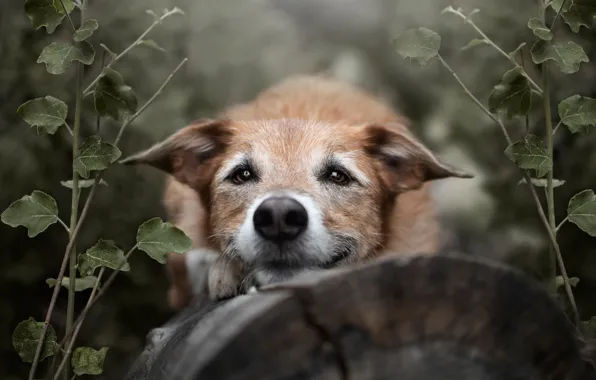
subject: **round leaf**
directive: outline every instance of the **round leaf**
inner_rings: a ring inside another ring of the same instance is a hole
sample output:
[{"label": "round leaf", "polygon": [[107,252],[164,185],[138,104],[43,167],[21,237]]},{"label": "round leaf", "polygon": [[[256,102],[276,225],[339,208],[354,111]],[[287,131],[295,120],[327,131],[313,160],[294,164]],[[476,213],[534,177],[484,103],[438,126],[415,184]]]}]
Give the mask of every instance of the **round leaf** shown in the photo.
[{"label": "round leaf", "polygon": [[550,41],[553,37],[552,33],[549,28],[547,28],[541,20],[533,17],[529,19],[528,23],[528,27],[533,31],[534,35],[543,40]]},{"label": "round leaf", "polygon": [[145,252],[151,257],[162,264],[166,262],[166,255],[171,252],[179,253],[183,253],[191,249],[192,243],[191,239],[182,231],[168,222],[164,222],[159,218],[152,218],[141,225],[138,230],[137,235],[137,248]]},{"label": "round leaf", "polygon": [[[23,361],[29,363],[33,362],[37,346],[40,341],[42,331],[44,324],[43,322],[36,322],[32,317],[19,323],[13,333],[12,340],[14,348]],[[51,325],[48,325],[39,359],[42,360],[53,355],[58,351],[57,338],[56,334]]]},{"label": "round leaf", "polygon": [[558,108],[559,115],[562,123],[566,125],[573,134],[579,132],[585,134],[589,132],[590,127],[596,127],[596,99],[585,97],[578,95],[574,95],[559,103]]},{"label": "round leaf", "polygon": [[115,120],[119,120],[122,112],[128,112],[132,113],[136,111],[137,105],[137,99],[131,87],[125,84],[122,75],[116,71],[110,68],[105,68],[99,81],[98,82],[94,91],[94,101],[97,112],[102,116],[108,115]]},{"label": "round leaf", "polygon": [[441,43],[441,36],[429,29],[422,27],[421,28],[408,30],[397,36],[393,41],[393,46],[400,55],[405,58],[409,58],[422,65],[426,65],[431,58],[437,56]]},{"label": "round leaf", "polygon": [[[75,278],[75,292],[83,291],[84,290],[93,288],[97,282],[97,277],[93,276],[87,276],[82,278]],[[61,286],[67,289],[70,289],[70,278],[65,276],[64,276],[61,282]],[[51,278],[46,280],[46,282],[50,288],[54,287],[56,283],[56,279]]]},{"label": "round leaf", "polygon": [[68,108],[66,104],[60,100],[51,96],[47,96],[43,98],[38,98],[30,100],[23,104],[18,108],[17,112],[24,120],[28,124],[32,127],[36,127],[38,133],[43,132],[50,134],[54,134],[60,126],[64,125],[67,116]]},{"label": "round leaf", "polygon": [[596,237],[596,196],[593,190],[584,190],[572,197],[569,202],[567,210],[569,221],[575,224],[585,232],[592,236]]},{"label": "round leaf", "polygon": [[507,112],[508,119],[516,115],[526,115],[531,109],[533,94],[532,90],[527,79],[522,73],[522,67],[517,67],[506,72],[503,77],[501,83],[495,86],[489,97],[489,108],[491,112],[496,112],[502,110]]},{"label": "round leaf", "polygon": [[552,162],[549,158],[543,143],[536,135],[526,135],[523,141],[516,142],[508,147],[505,152],[506,156],[522,169],[531,169],[535,170],[538,177],[543,177],[552,167]]},{"label": "round leaf", "polygon": [[56,202],[51,196],[43,192],[35,190],[31,195],[26,195],[11,204],[2,214],[0,218],[2,222],[12,227],[23,226],[27,228],[29,237],[34,237],[45,230],[51,225],[58,221],[58,210]]},{"label": "round leaf", "polygon": [[[58,3],[60,0],[27,0],[25,3],[25,12],[30,20],[32,25],[36,30],[45,26],[48,34],[52,34],[58,25],[60,25],[65,15],[62,5]],[[72,0],[63,0],[66,8],[69,13],[73,10],[75,5]]]},{"label": "round leaf", "polygon": [[548,41],[540,40],[533,45],[531,53],[534,63],[539,64],[552,59],[564,74],[571,74],[576,72],[579,70],[581,62],[588,62],[589,60],[582,47],[573,41],[569,41],[565,43],[552,43]]},{"label": "round leaf", "polygon": [[89,136],[81,145],[79,155],[74,162],[74,168],[81,177],[85,178],[89,178],[90,171],[106,169],[109,165],[117,160],[120,156],[121,152],[117,147],[110,143],[101,141],[100,136]]},{"label": "round leaf", "polygon": [[78,257],[78,269],[82,276],[87,276],[93,273],[96,268],[101,267],[106,267],[114,270],[129,271],[130,267],[128,263],[126,263],[126,259],[122,250],[116,246],[114,242],[110,240],[99,239],[96,244]]},{"label": "round leaf", "polygon": [[104,347],[99,350],[95,350],[89,347],[77,347],[72,354],[71,362],[72,368],[74,373],[79,376],[84,375],[98,375],[102,374],[105,360],[108,351],[108,347]]},{"label": "round leaf", "polygon": [[76,45],[73,45],[69,43],[61,42],[54,42],[44,48],[37,61],[37,63],[45,63],[46,69],[50,74],[59,75],[65,72],[73,61],[78,61],[86,65],[89,65],[93,63],[95,56],[95,52],[91,44],[85,41],[83,41]]},{"label": "round leaf", "polygon": [[99,25],[95,19],[87,19],[76,31],[74,35],[74,40],[78,42],[83,41],[87,39],[93,35],[94,31],[98,29]]},{"label": "round leaf", "polygon": [[594,21],[596,17],[596,1],[592,0],[572,0],[574,1],[566,0],[554,0],[551,2],[551,6],[557,13],[562,7],[561,14],[566,23],[568,24],[573,32],[578,33],[582,25],[587,28],[591,28],[594,24]]}]

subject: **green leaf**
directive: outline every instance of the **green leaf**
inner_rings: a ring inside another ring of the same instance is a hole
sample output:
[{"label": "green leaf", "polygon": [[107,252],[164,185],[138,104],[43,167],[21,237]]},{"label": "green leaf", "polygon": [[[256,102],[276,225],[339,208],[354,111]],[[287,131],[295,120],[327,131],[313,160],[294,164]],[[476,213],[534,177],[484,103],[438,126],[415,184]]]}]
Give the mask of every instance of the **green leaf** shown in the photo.
[{"label": "green leaf", "polygon": [[[36,30],[45,26],[48,34],[52,34],[58,25],[60,25],[66,14],[64,13],[61,3],[59,10],[56,6],[56,2],[60,0],[27,0],[25,3],[25,12],[30,20],[32,25]],[[74,4],[72,0],[63,0],[69,14],[74,8]]]},{"label": "green leaf", "polygon": [[506,72],[503,77],[501,83],[495,86],[489,97],[489,109],[492,113],[503,110],[507,112],[507,116],[510,120],[514,115],[526,115],[531,109],[533,97],[533,93],[528,80],[522,73],[523,69],[519,66]]},{"label": "green leaf", "polygon": [[[555,281],[556,287],[558,288],[564,285],[564,280],[562,276],[556,276]],[[576,287],[580,280],[576,277],[572,277],[570,278],[569,279],[569,283],[572,287]]]},{"label": "green leaf", "polygon": [[558,103],[558,109],[559,115],[563,124],[567,126],[572,133],[578,133],[587,134],[591,127],[596,127],[596,99],[585,97],[578,95],[574,95]]},{"label": "green leaf", "polygon": [[64,42],[54,42],[44,48],[37,61],[37,63],[45,63],[46,69],[50,74],[57,75],[63,74],[68,68],[73,61],[78,61],[86,65],[89,65],[93,63],[95,56],[95,52],[91,44],[85,41],[83,41],[76,45]]},{"label": "green leaf", "polygon": [[[87,179],[89,180],[79,180],[78,183],[78,187],[79,189],[84,188],[88,188],[92,186],[96,180],[92,179]],[[65,181],[60,181],[61,185],[67,188],[72,189],[73,187],[73,182],[72,180],[69,180]],[[109,186],[105,180],[101,179],[100,178],[99,185]]]},{"label": "green leaf", "polygon": [[567,210],[569,221],[577,225],[581,230],[596,238],[596,196],[593,190],[588,189],[580,192],[572,197],[569,202]]},{"label": "green leaf", "polygon": [[569,41],[565,43],[552,43],[548,41],[539,40],[532,46],[531,53],[534,63],[539,64],[549,60],[553,60],[563,73],[568,74],[574,73],[579,70],[581,62],[588,62],[589,60],[582,47],[573,41]]},{"label": "green leaf", "polygon": [[530,28],[534,34],[534,35],[543,40],[549,41],[552,39],[553,35],[549,28],[545,26],[544,22],[537,18],[534,17],[529,19],[528,24],[528,28]]},{"label": "green leaf", "polygon": [[56,202],[51,196],[41,191],[36,190],[30,195],[26,195],[14,202],[2,213],[0,218],[2,222],[12,227],[23,226],[27,228],[29,237],[34,237],[47,229],[51,225],[58,221],[58,210]]},{"label": "green leaf", "polygon": [[99,351],[89,347],[78,347],[73,352],[71,360],[73,371],[77,376],[86,375],[98,375],[102,374],[105,360],[109,347],[102,347]]},{"label": "green leaf", "polygon": [[75,160],[73,165],[78,174],[85,179],[89,177],[90,172],[96,170],[104,170],[112,163],[116,161],[121,156],[121,152],[117,147],[110,143],[102,141],[100,137],[95,135],[85,139],[81,145],[79,155]]},{"label": "green leaf", "polygon": [[479,45],[484,45],[488,44],[488,41],[485,39],[472,39],[468,44],[460,49],[461,51],[466,50]]},{"label": "green leaf", "polygon": [[43,98],[38,98],[30,100],[21,105],[17,110],[17,112],[24,120],[28,124],[32,127],[36,127],[38,133],[44,132],[50,134],[54,134],[60,126],[64,125],[68,111],[67,105],[59,99],[50,96],[46,96]]},{"label": "green leaf", "polygon": [[[531,178],[531,181],[534,186],[543,188],[547,187],[547,179],[543,179]],[[553,188],[555,188],[561,186],[565,183],[565,180],[563,180],[553,179]],[[518,183],[518,185],[525,184],[528,182],[524,179],[526,178],[522,178]]]},{"label": "green leaf", "polygon": [[78,42],[83,41],[87,39],[93,35],[94,31],[98,29],[99,25],[95,19],[87,19],[77,30],[74,35],[74,40]]},{"label": "green leaf", "polygon": [[131,87],[125,84],[122,75],[116,71],[110,68],[105,68],[100,79],[97,84],[94,91],[94,101],[97,112],[102,116],[108,115],[118,121],[122,112],[126,112],[135,113],[137,106],[137,99]]},{"label": "green leaf", "polygon": [[166,255],[171,252],[179,253],[183,253],[191,249],[192,243],[191,239],[185,235],[185,233],[168,222],[164,222],[159,218],[152,218],[141,225],[138,230],[137,235],[137,248],[147,253],[150,257],[163,264],[166,262]]},{"label": "green leaf", "polygon": [[157,44],[154,40],[148,39],[150,40],[142,40],[137,43],[137,45],[144,45],[151,48],[162,52],[165,53],[167,52],[166,49],[165,49]]},{"label": "green leaf", "polygon": [[531,169],[536,171],[537,177],[543,177],[552,167],[552,162],[549,158],[543,143],[537,136],[531,134],[526,136],[525,136],[523,141],[519,141],[507,147],[505,151],[506,156],[518,166],[522,169]]},{"label": "green leaf", "polygon": [[[15,329],[12,337],[13,347],[24,362],[32,363],[34,358],[37,346],[39,344],[44,323],[42,322],[36,322],[32,317],[19,323]],[[58,350],[57,337],[55,332],[51,325],[48,325],[39,359],[40,361],[57,353]]]},{"label": "green leaf", "polygon": [[83,253],[78,256],[78,269],[82,276],[89,276],[99,267],[104,267],[125,272],[130,270],[130,267],[125,258],[124,253],[121,249],[117,247],[113,241],[109,240],[99,239],[96,244]]},{"label": "green leaf", "polygon": [[409,58],[421,65],[426,65],[430,59],[438,55],[438,53],[441,43],[441,36],[429,29],[422,27],[417,29],[411,29],[406,31],[394,38],[392,42],[393,46],[400,55],[405,58]]},{"label": "green leaf", "polygon": [[566,1],[560,0],[553,0],[550,5],[558,13],[562,6],[564,6],[561,12],[561,15],[565,21],[570,27],[573,32],[578,33],[580,30],[581,26],[585,26],[586,28],[590,28],[594,25],[594,21],[596,17],[596,2],[593,0],[570,0]]},{"label": "green leaf", "polygon": [[[76,292],[84,290],[93,288],[97,282],[97,277],[93,276],[87,276],[82,278],[75,278],[75,290]],[[70,289],[70,278],[65,276],[64,276],[61,282],[61,286],[67,289]],[[54,287],[56,283],[56,279],[51,278],[46,280],[46,282],[50,288]]]}]

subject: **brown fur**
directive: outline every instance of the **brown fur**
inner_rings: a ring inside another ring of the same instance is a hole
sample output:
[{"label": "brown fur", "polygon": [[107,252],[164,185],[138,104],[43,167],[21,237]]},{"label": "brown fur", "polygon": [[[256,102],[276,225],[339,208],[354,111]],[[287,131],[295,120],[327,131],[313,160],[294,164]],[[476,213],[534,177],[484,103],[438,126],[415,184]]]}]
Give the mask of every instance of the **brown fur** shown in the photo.
[{"label": "brown fur", "polygon": [[[250,103],[233,107],[222,113],[218,122],[200,122],[179,132],[177,137],[133,161],[149,163],[175,174],[167,180],[164,201],[167,214],[174,223],[191,237],[194,248],[209,248],[220,252],[226,247],[222,236],[228,236],[238,229],[252,200],[272,189],[288,188],[311,195],[322,211],[325,227],[358,236],[359,252],[351,262],[387,253],[405,255],[415,253],[434,253],[438,248],[438,225],[433,204],[428,193],[429,180],[452,176],[469,177],[440,162],[409,132],[407,120],[397,114],[386,104],[367,93],[348,84],[320,77],[298,76],[282,82],[264,91]],[[305,174],[312,170],[313,160],[326,152],[349,155],[361,173],[371,181],[365,186],[337,191],[323,189]],[[257,161],[262,160],[263,182],[250,188],[227,185],[215,179],[223,165],[241,151],[250,151]],[[176,277],[187,275],[182,256],[175,255],[168,262],[172,283],[170,291],[170,304],[177,308],[185,305],[191,297],[187,281]],[[197,146],[203,146],[209,157],[197,158]],[[392,162],[396,158],[406,157],[403,162]]]}]

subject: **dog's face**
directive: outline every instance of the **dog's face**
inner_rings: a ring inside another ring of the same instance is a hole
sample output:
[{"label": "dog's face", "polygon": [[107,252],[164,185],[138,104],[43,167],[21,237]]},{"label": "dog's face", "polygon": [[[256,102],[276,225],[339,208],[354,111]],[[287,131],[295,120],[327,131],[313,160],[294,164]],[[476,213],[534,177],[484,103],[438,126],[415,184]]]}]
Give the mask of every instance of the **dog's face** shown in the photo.
[{"label": "dog's face", "polygon": [[401,125],[331,125],[301,120],[276,120],[243,122],[221,121],[207,121],[185,128],[162,143],[125,161],[149,163],[171,173],[179,180],[189,185],[198,192],[210,216],[211,239],[224,255],[239,258],[257,271],[261,282],[276,282],[304,269],[323,269],[358,260],[369,255],[382,245],[395,197],[401,192],[420,188],[425,181],[452,176],[467,176],[443,164]]}]

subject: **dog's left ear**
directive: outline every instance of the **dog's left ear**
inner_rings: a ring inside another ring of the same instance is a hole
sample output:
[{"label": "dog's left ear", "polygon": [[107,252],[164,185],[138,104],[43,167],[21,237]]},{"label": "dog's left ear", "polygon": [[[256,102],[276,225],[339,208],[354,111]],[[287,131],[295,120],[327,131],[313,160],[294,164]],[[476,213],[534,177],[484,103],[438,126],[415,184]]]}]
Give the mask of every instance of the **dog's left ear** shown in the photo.
[{"label": "dog's left ear", "polygon": [[378,160],[381,166],[380,173],[382,179],[389,188],[398,193],[419,189],[427,181],[451,177],[466,178],[473,178],[471,174],[455,168],[443,162],[409,132],[403,124],[395,123],[377,124],[364,126],[364,150]]},{"label": "dog's left ear", "polygon": [[120,162],[124,164],[146,164],[157,168],[172,175],[179,181],[194,188],[200,187],[212,173],[212,160],[225,151],[232,135],[231,122],[227,120],[216,120],[202,119],[182,129],[163,141],[146,150],[133,155]]}]

